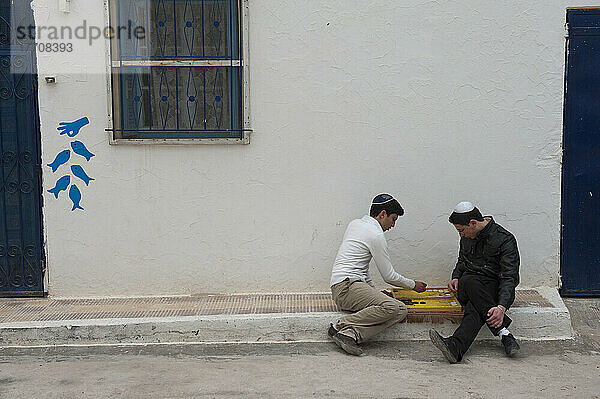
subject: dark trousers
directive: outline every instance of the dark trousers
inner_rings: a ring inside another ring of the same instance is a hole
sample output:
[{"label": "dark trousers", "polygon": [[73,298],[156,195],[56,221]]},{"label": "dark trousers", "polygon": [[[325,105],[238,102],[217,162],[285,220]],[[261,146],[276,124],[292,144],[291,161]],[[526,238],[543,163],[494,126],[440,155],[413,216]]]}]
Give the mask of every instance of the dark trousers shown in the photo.
[{"label": "dark trousers", "polygon": [[[464,308],[464,316],[460,325],[456,330],[453,335],[454,340],[461,356],[466,352],[474,340],[481,328],[488,318],[487,314],[490,308],[498,305],[497,301],[498,281],[493,278],[481,275],[469,274],[465,274],[459,279],[458,288],[458,299]],[[488,327],[493,335],[498,335],[499,330],[509,326],[512,321],[509,317],[505,315],[501,327],[497,328]]]}]

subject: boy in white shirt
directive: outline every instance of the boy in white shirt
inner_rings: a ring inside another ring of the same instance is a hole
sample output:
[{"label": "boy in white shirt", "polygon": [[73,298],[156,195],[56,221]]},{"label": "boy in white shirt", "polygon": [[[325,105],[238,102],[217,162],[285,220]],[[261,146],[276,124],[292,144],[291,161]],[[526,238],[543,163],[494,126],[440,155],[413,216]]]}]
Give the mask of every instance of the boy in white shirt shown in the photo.
[{"label": "boy in white shirt", "polygon": [[369,273],[369,261],[374,261],[384,281],[395,286],[412,289],[418,292],[426,291],[426,284],[403,277],[394,270],[388,252],[387,242],[383,233],[393,227],[398,217],[403,215],[404,211],[398,201],[388,194],[379,194],[373,200],[369,215],[351,221],[348,226],[334,263],[330,284],[333,299],[341,309],[354,312],[341,318],[337,323],[330,326],[328,333],[335,343],[348,353],[354,355],[361,355],[363,351],[359,344],[392,325],[405,319],[407,314],[406,306],[401,302],[381,292],[375,288]]}]

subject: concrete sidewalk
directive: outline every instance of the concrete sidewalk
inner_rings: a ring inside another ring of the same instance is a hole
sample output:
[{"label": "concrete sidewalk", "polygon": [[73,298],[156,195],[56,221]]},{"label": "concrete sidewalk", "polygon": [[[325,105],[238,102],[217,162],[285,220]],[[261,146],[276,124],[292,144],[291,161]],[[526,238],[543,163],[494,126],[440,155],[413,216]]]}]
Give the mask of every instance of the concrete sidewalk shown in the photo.
[{"label": "concrete sidewalk", "polygon": [[[328,293],[199,295],[193,296],[130,298],[71,299],[0,299],[0,347],[47,345],[199,342],[204,343],[301,342],[320,342],[328,340],[326,333],[328,325],[344,314],[337,309]],[[555,288],[517,289],[516,301],[508,313],[514,321],[510,331],[520,339],[541,340],[570,339],[573,335],[569,312]],[[456,320],[442,316],[428,318],[410,309],[407,321],[391,328],[375,337],[374,341],[425,340],[429,328],[435,328],[443,334],[450,334],[456,327]],[[487,329],[482,329],[479,339],[493,338]]]}]

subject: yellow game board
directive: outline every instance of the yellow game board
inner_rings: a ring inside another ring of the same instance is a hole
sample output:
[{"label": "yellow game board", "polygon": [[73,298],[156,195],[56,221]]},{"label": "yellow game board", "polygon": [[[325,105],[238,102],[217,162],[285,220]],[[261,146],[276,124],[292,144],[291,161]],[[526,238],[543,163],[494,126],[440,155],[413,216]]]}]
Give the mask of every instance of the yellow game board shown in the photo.
[{"label": "yellow game board", "polygon": [[434,288],[428,289],[424,292],[418,293],[412,290],[396,288],[390,288],[393,297],[405,303],[410,313],[437,313],[462,314],[461,305],[452,293],[446,288]]}]

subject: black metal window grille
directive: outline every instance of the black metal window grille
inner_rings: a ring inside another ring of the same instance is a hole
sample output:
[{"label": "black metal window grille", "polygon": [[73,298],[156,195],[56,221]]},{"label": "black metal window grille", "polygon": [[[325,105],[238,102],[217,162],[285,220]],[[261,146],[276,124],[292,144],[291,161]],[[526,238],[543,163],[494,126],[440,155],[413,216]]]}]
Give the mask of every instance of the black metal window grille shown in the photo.
[{"label": "black metal window grille", "polygon": [[113,134],[115,139],[160,139],[211,138],[241,139],[243,135],[242,70],[241,0],[110,0],[110,25],[113,35],[111,43],[113,118]]}]

